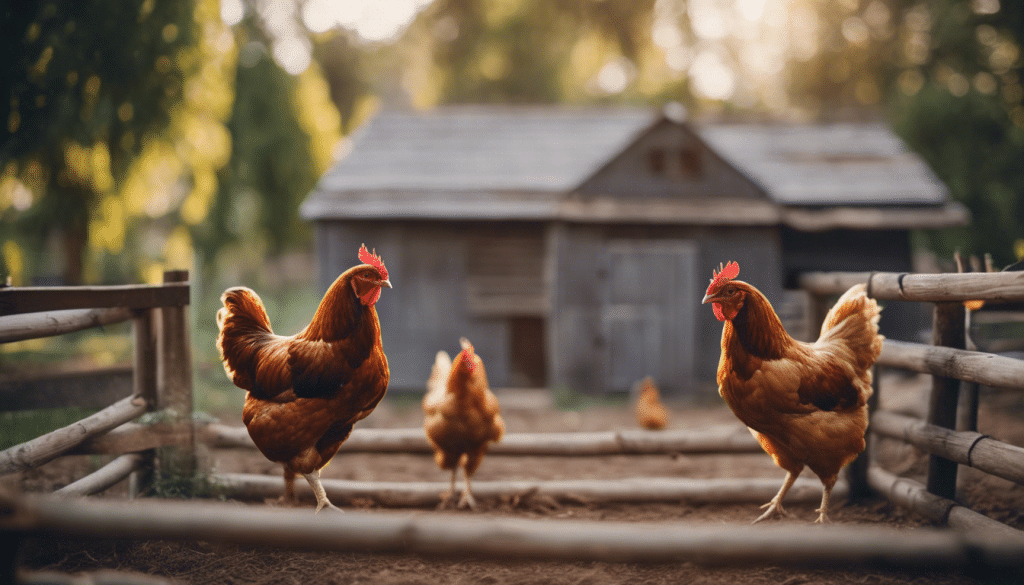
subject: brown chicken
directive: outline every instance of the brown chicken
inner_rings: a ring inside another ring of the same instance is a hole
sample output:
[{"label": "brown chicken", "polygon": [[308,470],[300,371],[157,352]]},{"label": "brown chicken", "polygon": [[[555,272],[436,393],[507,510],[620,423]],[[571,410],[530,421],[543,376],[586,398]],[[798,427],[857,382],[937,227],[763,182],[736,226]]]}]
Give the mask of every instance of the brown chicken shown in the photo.
[{"label": "brown chicken", "polygon": [[480,464],[488,449],[489,442],[498,441],[503,437],[505,428],[498,401],[489,388],[483,363],[467,339],[461,338],[462,351],[452,361],[445,351],[438,352],[427,386],[427,390],[422,403],[425,416],[424,426],[427,437],[435,452],[434,458],[440,469],[452,471],[450,490],[443,496],[441,507],[446,507],[454,494],[458,467],[464,470],[465,488],[458,503],[458,508],[467,507],[475,510],[476,504],[471,492],[470,479]]},{"label": "brown chicken", "polygon": [[635,383],[634,387],[638,393],[636,408],[636,416],[638,424],[643,428],[651,430],[660,430],[666,428],[668,417],[667,410],[660,400],[659,390],[652,377],[648,376]]},{"label": "brown chicken", "polygon": [[865,285],[856,285],[843,294],[825,318],[819,339],[813,343],[797,342],[787,334],[768,300],[753,286],[735,279],[740,270],[734,261],[715,274],[702,303],[712,303],[715,316],[724,323],[721,355],[717,376],[720,393],[735,415],[747,426],[776,464],[789,473],[776,497],[763,506],[768,510],[754,522],[786,514],[781,502],[805,466],[810,467],[824,485],[818,522],[828,522],[829,497],[841,468],[855,459],[865,448],[864,436],[868,422],[866,402],[872,391],[872,366],[881,352],[883,337],[878,334],[879,306],[865,294]]},{"label": "brown chicken", "polygon": [[227,289],[222,296],[224,307],[217,312],[218,334],[217,345],[227,374],[236,386],[248,391],[243,410],[243,421],[254,443],[269,460],[284,464],[285,500],[294,500],[294,474],[303,474],[317,498],[316,513],[326,506],[332,508],[319,479],[321,469],[329,462],[351,431],[354,423],[368,416],[384,396],[389,380],[389,371],[381,340],[380,327],[375,307],[383,287],[392,288],[382,259],[361,247],[357,256],[363,263],[343,272],[328,289],[309,325],[293,337],[274,335],[264,305],[256,293],[245,287]]}]

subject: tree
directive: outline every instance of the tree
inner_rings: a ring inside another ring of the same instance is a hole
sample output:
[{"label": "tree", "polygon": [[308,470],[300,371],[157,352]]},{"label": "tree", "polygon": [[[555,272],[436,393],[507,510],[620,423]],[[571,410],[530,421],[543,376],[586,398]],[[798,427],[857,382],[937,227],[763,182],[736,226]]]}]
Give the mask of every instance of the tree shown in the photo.
[{"label": "tree", "polygon": [[[0,38],[8,65],[0,70],[0,117],[5,123],[0,131],[0,162],[9,188],[16,176],[33,191],[32,205],[19,209],[8,202],[0,207],[4,227],[0,238],[7,240],[19,235],[27,250],[44,250],[47,242],[56,239],[63,253],[62,279],[71,283],[82,282],[84,256],[89,238],[90,218],[141,150],[147,136],[162,131],[170,123],[173,106],[181,99],[185,72],[175,54],[195,42],[197,33],[193,15],[194,2],[77,0],[8,3],[0,23]],[[42,263],[41,254],[31,254],[30,263]]]}]

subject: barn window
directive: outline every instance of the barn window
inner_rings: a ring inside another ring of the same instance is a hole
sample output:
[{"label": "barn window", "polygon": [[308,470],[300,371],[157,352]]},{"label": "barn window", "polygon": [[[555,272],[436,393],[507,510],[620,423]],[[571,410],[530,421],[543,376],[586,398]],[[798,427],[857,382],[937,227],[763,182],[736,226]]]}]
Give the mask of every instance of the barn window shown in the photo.
[{"label": "barn window", "polygon": [[493,225],[478,228],[469,238],[470,249],[467,258],[467,299],[469,309],[473,314],[491,316],[542,316],[546,314],[548,302],[544,276],[545,258],[544,234],[541,226]]},{"label": "barn window", "polygon": [[654,148],[648,152],[648,164],[650,172],[655,175],[664,176],[667,171],[667,158],[666,151],[661,148]]},{"label": "barn window", "polygon": [[679,151],[679,159],[680,169],[683,176],[689,179],[695,179],[700,178],[703,174],[701,155],[699,148],[695,147],[688,147]]}]

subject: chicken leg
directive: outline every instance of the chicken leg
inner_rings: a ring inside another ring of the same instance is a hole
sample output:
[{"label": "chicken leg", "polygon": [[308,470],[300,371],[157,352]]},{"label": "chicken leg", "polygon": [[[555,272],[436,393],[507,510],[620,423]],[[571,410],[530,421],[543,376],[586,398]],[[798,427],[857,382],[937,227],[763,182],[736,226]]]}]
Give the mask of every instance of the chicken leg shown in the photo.
[{"label": "chicken leg", "polygon": [[461,497],[458,503],[458,508],[467,507],[472,510],[476,510],[476,502],[472,495],[470,487],[470,476],[468,472],[464,475],[465,487]]},{"label": "chicken leg", "polygon": [[436,509],[442,510],[447,507],[449,502],[456,492],[456,485],[457,473],[459,468],[456,466],[452,468],[452,472],[449,490],[441,496],[441,501]]},{"label": "chicken leg", "polygon": [[833,477],[822,480],[823,486],[823,491],[821,505],[817,511],[819,512],[819,516],[815,521],[815,523],[828,523],[830,520],[827,513],[830,499],[830,493],[837,480],[837,477]]},{"label": "chicken leg", "polygon": [[751,523],[754,524],[777,516],[782,517],[788,516],[788,512],[786,512],[782,506],[782,501],[785,496],[794,483],[800,472],[795,473],[791,471],[787,471],[787,475],[783,484],[776,496],[770,501],[760,508],[768,508],[762,515]]},{"label": "chicken leg", "polygon": [[332,504],[327,497],[326,493],[320,481],[320,471],[316,470],[308,474],[303,474],[310,486],[317,500],[317,507],[314,513],[319,513],[325,507],[341,512],[344,512]]}]

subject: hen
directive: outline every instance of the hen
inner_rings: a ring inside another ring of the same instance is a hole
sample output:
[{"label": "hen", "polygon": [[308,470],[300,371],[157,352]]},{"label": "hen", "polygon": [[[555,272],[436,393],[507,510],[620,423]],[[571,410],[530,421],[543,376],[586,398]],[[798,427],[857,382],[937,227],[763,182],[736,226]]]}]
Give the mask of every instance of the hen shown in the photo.
[{"label": "hen", "polygon": [[855,459],[865,448],[864,436],[868,422],[866,402],[872,391],[872,366],[880,354],[883,337],[878,334],[879,306],[865,294],[865,285],[856,285],[843,294],[825,318],[819,339],[813,343],[797,342],[787,334],[767,298],[751,284],[735,280],[740,268],[734,261],[715,273],[702,303],[712,303],[715,316],[724,323],[717,379],[721,396],[778,465],[789,473],[777,495],[764,506],[768,510],[754,522],[785,514],[781,501],[806,465],[819,477],[824,486],[818,522],[828,522],[829,497],[841,468]]},{"label": "hen", "polygon": [[422,403],[425,416],[424,426],[427,437],[435,452],[434,458],[440,469],[452,471],[450,491],[443,497],[441,507],[445,507],[455,492],[456,477],[460,465],[465,471],[465,488],[457,506],[475,509],[476,504],[471,492],[470,479],[480,464],[490,441],[498,441],[503,437],[505,428],[498,401],[489,388],[483,363],[467,339],[461,338],[462,351],[452,361],[445,351],[438,352],[427,386],[427,390]]},{"label": "hen", "polygon": [[217,345],[227,374],[236,386],[248,391],[243,410],[243,421],[254,443],[269,460],[284,464],[285,499],[294,500],[294,474],[302,474],[309,483],[317,500],[316,513],[326,506],[332,508],[319,479],[321,469],[330,461],[349,434],[354,423],[368,416],[386,393],[390,372],[383,348],[375,305],[383,287],[392,288],[383,261],[362,246],[357,255],[363,263],[343,272],[328,289],[309,325],[293,337],[274,335],[262,301],[250,288],[238,287],[227,289],[221,297],[224,306],[216,313],[219,330]]},{"label": "hen", "polygon": [[667,410],[660,400],[658,388],[652,377],[648,376],[636,383],[634,387],[639,393],[636,406],[636,416],[638,424],[645,429],[654,430],[660,430],[666,427],[668,416]]}]

